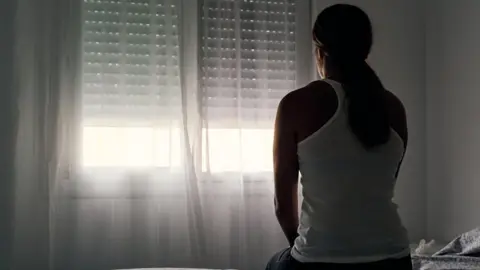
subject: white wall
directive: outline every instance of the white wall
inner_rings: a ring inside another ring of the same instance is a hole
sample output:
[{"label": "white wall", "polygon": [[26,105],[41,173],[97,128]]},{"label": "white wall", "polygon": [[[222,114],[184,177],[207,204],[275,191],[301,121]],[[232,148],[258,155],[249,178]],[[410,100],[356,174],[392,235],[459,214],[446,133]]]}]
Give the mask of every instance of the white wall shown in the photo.
[{"label": "white wall", "polygon": [[369,15],[373,23],[375,38],[370,62],[388,89],[397,94],[404,103],[408,114],[410,138],[409,147],[398,182],[396,200],[400,207],[400,212],[405,224],[409,230],[411,240],[415,241],[426,236],[426,217],[425,144],[425,21],[423,2],[412,0],[390,0],[386,1],[374,0],[352,0],[346,1],[324,0],[316,0],[314,9],[315,15],[327,6],[337,3],[348,3],[356,5],[364,9]]},{"label": "white wall", "polygon": [[456,235],[480,225],[480,127],[479,123],[480,109],[480,50],[480,34],[478,30],[480,23],[480,0],[427,0],[428,6],[426,46],[427,50],[426,60],[427,66],[427,156],[428,216],[427,221],[428,237],[447,241]]},{"label": "white wall", "polygon": [[11,0],[1,0],[0,3],[0,128],[0,163],[0,258],[0,269],[10,269],[10,252],[12,244],[12,235],[13,229],[11,221],[13,214],[12,208],[13,202],[13,176],[14,166],[13,162],[14,158],[14,144],[12,139],[15,132],[14,124],[15,118],[13,98],[11,89],[14,83],[13,76],[13,56],[14,48],[12,42],[7,42],[14,39],[14,19],[15,1]]}]

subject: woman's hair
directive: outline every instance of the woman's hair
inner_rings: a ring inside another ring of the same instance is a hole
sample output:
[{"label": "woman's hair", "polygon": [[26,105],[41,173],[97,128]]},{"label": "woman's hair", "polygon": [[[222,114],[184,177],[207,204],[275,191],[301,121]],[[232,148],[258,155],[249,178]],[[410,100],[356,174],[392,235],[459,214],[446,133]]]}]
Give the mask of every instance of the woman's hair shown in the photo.
[{"label": "woman's hair", "polygon": [[315,44],[323,56],[324,64],[328,68],[336,71],[339,80],[342,84],[347,98],[349,124],[353,132],[367,149],[384,144],[390,139],[390,126],[385,98],[385,90],[379,78],[366,61],[371,49],[373,39],[372,26],[368,15],[358,7],[345,4],[336,4],[325,9],[317,17],[313,30],[313,38]]}]

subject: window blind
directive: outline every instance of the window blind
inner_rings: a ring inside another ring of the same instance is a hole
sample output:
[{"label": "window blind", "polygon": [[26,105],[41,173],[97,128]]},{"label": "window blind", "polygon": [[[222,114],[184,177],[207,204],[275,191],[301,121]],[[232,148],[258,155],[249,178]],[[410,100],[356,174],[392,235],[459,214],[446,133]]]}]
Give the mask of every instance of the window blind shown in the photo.
[{"label": "window blind", "polygon": [[202,21],[202,57],[201,61],[203,78],[202,83],[204,115],[212,124],[229,125],[235,122],[239,123],[243,126],[252,124],[259,125],[266,122],[270,128],[274,118],[277,106],[282,97],[296,87],[296,38],[295,34],[296,0],[205,0],[203,4]]},{"label": "window blind", "polygon": [[180,101],[179,52],[178,28],[179,20],[177,2],[173,0],[84,0],[85,13],[84,38],[84,76],[83,101],[84,123],[88,125],[113,126],[117,125],[144,124],[150,125],[154,122],[175,118],[175,111],[179,109]]}]

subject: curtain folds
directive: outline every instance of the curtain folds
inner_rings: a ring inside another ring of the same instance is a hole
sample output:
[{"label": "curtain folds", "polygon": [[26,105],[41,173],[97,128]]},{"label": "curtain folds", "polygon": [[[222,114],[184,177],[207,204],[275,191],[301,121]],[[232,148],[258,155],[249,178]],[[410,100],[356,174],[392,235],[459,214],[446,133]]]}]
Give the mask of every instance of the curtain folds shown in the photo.
[{"label": "curtain folds", "polygon": [[75,166],[74,155],[79,123],[76,112],[77,97],[81,89],[81,55],[82,27],[81,2],[50,0],[41,2],[21,0],[16,2],[16,6],[13,10],[15,35],[12,40],[15,48],[13,55],[13,74],[14,84],[10,92],[15,98],[12,103],[16,118],[15,124],[10,126],[15,132],[11,145],[15,148],[13,153],[14,172],[9,179],[13,184],[12,213],[13,237],[10,269],[26,269],[31,268],[50,269],[52,261],[54,242],[53,226],[51,219],[55,213],[56,206],[55,197],[59,179],[67,177],[71,168]]},{"label": "curtain folds", "polygon": [[273,120],[277,104],[285,94],[308,81],[311,62],[305,63],[310,42],[307,31],[296,31],[301,27],[310,27],[310,21],[304,18],[310,11],[306,1],[284,0],[235,1],[231,0],[19,0],[10,7],[14,29],[10,32],[14,44],[1,52],[12,59],[13,75],[3,74],[8,91],[1,93],[6,114],[0,116],[11,129],[1,133],[5,151],[0,158],[11,171],[2,168],[2,206],[2,219],[1,269],[25,269],[78,270],[172,267],[262,269],[269,257],[287,244],[274,216],[271,153]]}]

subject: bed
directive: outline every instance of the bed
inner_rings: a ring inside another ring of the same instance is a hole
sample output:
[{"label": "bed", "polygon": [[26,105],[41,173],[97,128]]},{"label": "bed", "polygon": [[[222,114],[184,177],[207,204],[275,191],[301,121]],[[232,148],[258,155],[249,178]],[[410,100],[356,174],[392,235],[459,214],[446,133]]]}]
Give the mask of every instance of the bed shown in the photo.
[{"label": "bed", "polygon": [[[462,234],[446,245],[431,243],[426,244],[423,242],[412,247],[412,260],[414,270],[480,270],[480,227]],[[131,270],[215,270],[213,269],[187,268],[145,268],[141,269],[128,269]],[[225,270],[234,270],[232,269],[222,269]]]},{"label": "bed", "polygon": [[137,268],[135,269],[116,269],[119,270],[236,270],[234,269],[213,269],[195,268]]},{"label": "bed", "polygon": [[446,245],[434,247],[430,246],[425,248],[422,247],[422,242],[416,250],[412,252],[412,260],[415,270],[428,270],[432,269],[439,270],[465,270],[480,269],[480,227],[473,230],[462,234]]}]

